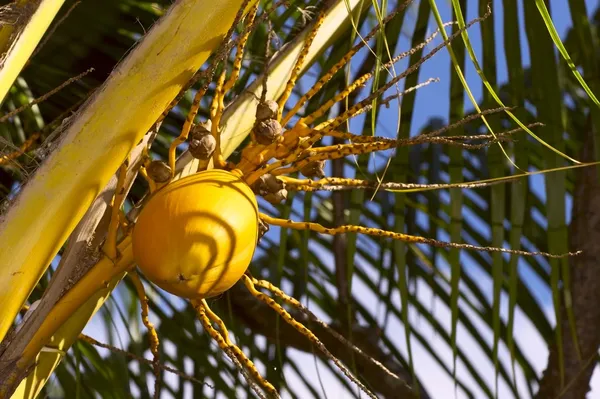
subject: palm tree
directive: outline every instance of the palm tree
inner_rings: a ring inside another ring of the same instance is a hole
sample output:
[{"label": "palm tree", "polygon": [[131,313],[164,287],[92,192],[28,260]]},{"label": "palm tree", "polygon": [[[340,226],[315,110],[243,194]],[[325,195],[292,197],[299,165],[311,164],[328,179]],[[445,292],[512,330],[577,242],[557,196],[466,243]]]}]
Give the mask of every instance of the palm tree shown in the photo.
[{"label": "palm tree", "polygon": [[[272,228],[261,240],[250,269],[253,276],[267,279],[307,305],[329,324],[330,330],[297,311],[292,316],[306,323],[331,352],[380,397],[435,397],[429,365],[455,381],[457,391],[469,397],[557,397],[584,397],[596,362],[598,318],[594,304],[597,219],[594,199],[598,194],[595,167],[544,174],[545,192],[533,178],[475,189],[418,190],[410,192],[391,192],[386,190],[289,192],[287,200],[276,206],[261,202],[271,215],[332,225],[355,224],[454,242],[555,253],[584,249],[584,256],[560,260],[449,250],[351,234],[331,238],[285,228]],[[0,166],[1,193],[8,209],[21,186],[38,178],[34,173],[52,152],[52,131],[104,82],[118,63],[167,9],[171,2],[114,1],[99,3],[83,2],[74,8],[30,60],[2,105],[7,113],[93,66],[93,72],[1,125],[7,153],[12,154],[32,136],[37,142],[21,156]],[[555,150],[548,149],[523,133],[503,145],[521,169],[543,170],[568,164],[558,151],[581,161],[592,162],[597,109],[557,52],[535,2],[507,1],[481,24],[482,71],[491,86],[523,124],[545,123],[534,131]],[[152,374],[156,364],[143,360],[151,338],[138,319],[140,301],[133,283],[125,279],[113,292],[87,331],[107,345],[83,337],[75,341],[44,391],[51,396],[150,397],[153,393]],[[225,321],[236,342],[275,387],[293,397],[325,397],[337,383],[351,396],[359,393],[313,345],[239,284],[210,303]],[[175,397],[254,395],[238,370],[197,326],[194,306],[144,282],[148,291],[151,317],[160,338],[160,391]],[[508,163],[498,145],[471,150],[435,143],[423,143],[379,155],[329,161],[325,171],[331,176],[415,183],[453,183],[499,177],[520,172]],[[372,52],[361,53],[350,69],[339,71],[320,93],[307,103],[304,113],[309,114],[363,73],[378,68],[397,52],[418,45],[431,33],[432,1],[418,1],[392,18],[373,42]],[[429,132],[478,112],[463,100],[466,90],[453,70],[470,62],[461,39],[452,43],[455,60],[443,67],[452,70],[447,98],[449,109],[435,109],[445,120],[433,119],[425,126],[416,125],[420,93],[412,92],[403,96],[397,131],[388,111],[378,103],[362,120],[351,122],[348,130],[367,136],[392,131],[391,137],[406,138],[419,132]],[[284,6],[251,33],[240,78],[233,88],[231,98],[242,95],[255,77],[266,71],[276,76],[276,62],[266,63],[272,50],[299,37],[315,2]],[[564,43],[594,93],[598,93],[595,58],[596,24],[588,23],[584,1],[571,1],[570,10],[575,22]],[[333,42],[322,44],[325,54],[316,58],[291,95],[297,98],[349,50],[355,30],[348,23]],[[30,304],[51,292],[63,295],[74,275],[55,271],[60,259],[81,259],[73,240],[62,249],[27,299]],[[152,147],[152,157],[168,159],[169,143],[178,135],[193,100],[189,92],[161,124]],[[543,376],[528,356],[528,347],[516,333],[515,320],[529,320],[549,350],[549,360]],[[528,41],[531,65],[526,67],[522,48],[505,46],[508,82],[499,82],[496,51],[503,43]],[[380,20],[374,7],[368,4],[353,25],[364,35]],[[128,209],[143,199],[149,185],[140,177],[133,182],[124,208]],[[495,133],[516,127],[515,122],[503,112],[487,116]],[[352,105],[391,78],[383,72],[360,94],[348,99]],[[481,135],[488,129],[476,118],[454,134]],[[552,292],[556,325],[539,299],[539,291]],[[336,338],[336,330],[368,355],[358,355]],[[483,110],[498,106],[485,89],[479,105]],[[404,85],[409,88],[429,77],[413,73]],[[516,22],[518,7],[523,9],[525,36]],[[415,64],[431,46],[411,54],[409,64]],[[504,38],[495,35],[493,22],[504,23]],[[388,13],[399,5],[380,1],[377,6]],[[372,364],[374,359],[401,378],[394,378]],[[209,102],[200,106],[199,119],[208,118]],[[568,227],[567,204],[573,201],[573,221]],[[84,320],[66,328],[81,332]],[[59,19],[75,3],[66,1]],[[209,86],[205,99],[214,97],[214,87]],[[248,143],[234,136],[239,149]],[[466,10],[470,2],[452,2]],[[104,237],[89,238],[96,247]],[[75,232],[85,234],[85,225],[81,223]],[[565,299],[572,297],[573,307],[565,306]],[[486,4],[481,4],[479,14],[486,14]],[[52,363],[60,354],[49,352]],[[0,374],[5,385],[7,367]],[[15,345],[8,335],[4,345]],[[241,156],[232,149],[231,160]],[[106,205],[94,211],[101,216]],[[491,364],[491,375],[483,369]]]}]

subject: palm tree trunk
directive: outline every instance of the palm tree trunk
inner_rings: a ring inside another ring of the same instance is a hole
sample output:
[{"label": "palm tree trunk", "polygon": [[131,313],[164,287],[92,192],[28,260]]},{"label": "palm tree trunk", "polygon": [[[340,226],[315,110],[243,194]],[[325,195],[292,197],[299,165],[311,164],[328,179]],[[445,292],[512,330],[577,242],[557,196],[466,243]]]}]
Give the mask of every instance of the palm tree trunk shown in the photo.
[{"label": "palm tree trunk", "polygon": [[[596,166],[578,169],[573,201],[572,221],[570,227],[571,248],[584,251],[583,254],[570,260],[573,300],[572,306],[574,314],[578,342],[581,352],[581,359],[578,355],[569,325],[567,312],[563,303],[560,322],[563,333],[562,342],[565,372],[563,387],[561,383],[558,348],[555,342],[550,349],[548,365],[545,371],[536,397],[540,399],[560,397],[564,399],[583,399],[590,388],[589,383],[596,364],[597,353],[600,346],[600,305],[600,233],[600,182]],[[593,162],[594,134],[590,119],[579,160],[585,162]]]}]

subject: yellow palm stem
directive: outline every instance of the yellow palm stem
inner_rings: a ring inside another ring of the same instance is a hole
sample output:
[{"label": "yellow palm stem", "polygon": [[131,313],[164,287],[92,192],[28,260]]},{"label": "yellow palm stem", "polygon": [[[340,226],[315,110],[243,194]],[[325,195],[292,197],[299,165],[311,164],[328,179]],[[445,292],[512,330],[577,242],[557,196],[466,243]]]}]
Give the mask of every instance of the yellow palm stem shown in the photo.
[{"label": "yellow palm stem", "polygon": [[[15,25],[5,24],[0,27],[0,102],[1,104],[13,83],[25,65],[62,5],[65,0],[42,0],[37,8],[33,13],[23,29],[19,32],[20,22]],[[20,0],[16,6],[25,13],[35,6],[36,1],[32,0]],[[21,17],[27,18],[26,14]]]}]

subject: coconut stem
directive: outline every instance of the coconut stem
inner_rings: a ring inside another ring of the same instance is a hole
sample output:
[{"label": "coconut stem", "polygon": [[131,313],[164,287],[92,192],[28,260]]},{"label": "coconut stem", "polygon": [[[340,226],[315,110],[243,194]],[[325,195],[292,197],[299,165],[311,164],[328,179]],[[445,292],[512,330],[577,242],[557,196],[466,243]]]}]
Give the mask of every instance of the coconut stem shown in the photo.
[{"label": "coconut stem", "polygon": [[[252,377],[260,385],[263,390],[273,397],[279,398],[279,394],[272,384],[262,377],[254,364],[241,350],[241,349],[230,340],[228,331],[224,323],[210,308],[204,299],[200,300],[193,300],[192,304],[197,312],[199,319],[207,333],[215,340],[218,345],[234,362],[238,362],[246,368],[241,371],[247,371]],[[216,323],[221,331],[217,331],[212,325],[212,322]],[[250,385],[253,387],[252,381],[249,381]],[[260,391],[256,392],[260,395]]]},{"label": "coconut stem", "polygon": [[357,233],[372,236],[389,238],[415,244],[419,243],[442,248],[455,248],[472,250],[486,252],[497,252],[528,256],[535,256],[539,255],[551,258],[560,258],[579,255],[582,251],[563,253],[565,254],[553,254],[545,252],[533,252],[496,247],[485,247],[468,244],[464,244],[441,241],[424,237],[393,232],[380,229],[353,225],[345,225],[329,228],[323,226],[317,223],[307,222],[298,222],[271,217],[261,213],[260,218],[266,223],[278,226],[299,230],[310,230],[321,234],[334,235],[349,233]]},{"label": "coconut stem", "polygon": [[116,261],[118,257],[117,242],[118,231],[120,224],[120,217],[119,215],[121,206],[125,198],[126,191],[124,186],[128,167],[129,165],[129,154],[120,168],[117,183],[111,206],[111,217],[109,226],[107,230],[107,236],[106,241],[102,249],[111,260]]},{"label": "coconut stem", "polygon": [[142,321],[148,331],[151,352],[153,356],[152,364],[155,377],[154,398],[157,399],[159,394],[160,382],[160,376],[159,351],[158,353],[159,345],[159,340],[158,335],[154,326],[149,320],[149,302],[142,282],[141,281],[137,272],[134,271],[128,275],[132,282],[135,288],[140,301],[142,313]]},{"label": "coconut stem", "polygon": [[324,7],[320,12],[311,30],[304,41],[303,47],[299,55],[283,93],[280,97],[277,102],[279,106],[277,120],[280,121],[281,119],[283,109],[294,87],[312,43],[316,36],[319,29],[324,22],[326,9]]},{"label": "coconut stem", "polygon": [[254,283],[255,279],[250,278],[246,275],[242,275],[242,281],[253,296],[270,307],[276,312],[289,324],[299,332],[306,337],[329,359],[343,372],[343,374],[353,382],[364,392],[371,398],[377,399],[377,397],[352,374],[343,363],[332,354],[329,351],[314,333],[301,323],[296,320],[279,304],[273,299],[256,289]]}]

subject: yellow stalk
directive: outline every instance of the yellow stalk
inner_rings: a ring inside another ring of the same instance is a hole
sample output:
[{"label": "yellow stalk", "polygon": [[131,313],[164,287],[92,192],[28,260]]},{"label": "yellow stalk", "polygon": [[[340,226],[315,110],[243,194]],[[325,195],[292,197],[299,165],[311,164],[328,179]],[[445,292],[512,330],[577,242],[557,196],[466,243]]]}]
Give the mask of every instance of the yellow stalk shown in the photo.
[{"label": "yellow stalk", "polygon": [[[119,251],[130,264],[120,263],[115,269],[106,269],[106,259],[100,262],[60,300],[45,320],[33,340],[29,342],[23,352],[23,357],[32,360],[44,345],[49,345],[65,352],[77,338],[87,322],[100,307],[114,286],[123,276],[125,271],[133,267],[133,260],[129,258],[131,251],[128,239],[119,245]],[[262,80],[258,79],[248,91],[238,97],[226,110],[221,121],[223,125],[222,136],[223,155],[227,158],[249,133],[254,122],[254,118],[248,118],[248,115],[255,115],[256,105],[253,94],[260,97]],[[348,12],[344,0],[339,0],[328,13],[306,59],[307,66],[303,68],[302,73],[312,64],[319,55],[343,29],[349,28]],[[38,362],[33,370],[22,382],[13,396],[14,399],[32,399],[37,395],[65,353],[59,352],[43,352],[36,358]],[[268,89],[268,98],[276,98],[283,92],[291,70],[302,47],[303,34],[298,40],[283,48],[269,70]],[[185,166],[177,177],[181,177],[196,171],[197,163],[192,162],[193,158],[184,156],[177,163]],[[108,293],[105,289],[98,291],[98,281],[111,280]],[[371,3],[358,0],[350,0],[351,9],[357,12],[357,6]],[[87,292],[90,299],[79,296]],[[84,302],[76,313],[71,312]],[[55,346],[47,342],[60,343]]]},{"label": "yellow stalk", "polygon": [[[255,96],[261,97],[263,79],[257,79],[247,90],[240,94],[232,105],[225,109],[221,122],[221,143],[223,155],[227,157],[238,147],[249,133],[254,125],[254,117],[258,103]],[[349,28],[350,24],[348,9],[355,13],[361,12],[358,6],[369,7],[371,2],[360,0],[338,0],[326,14],[325,18],[309,50],[300,73],[304,73],[321,53],[326,48],[336,39],[341,31]],[[307,29],[293,41],[284,46],[275,56],[269,68],[267,84],[267,99],[277,100],[283,93],[288,80],[303,46],[304,40],[309,31]],[[199,162],[186,152],[178,161],[176,178],[180,178],[196,171]]]},{"label": "yellow stalk", "polygon": [[113,72],[106,82],[87,103],[65,131],[61,146],[55,150],[24,188],[1,222],[0,229],[0,340],[4,337],[20,308],[60,248],[95,198],[130,152],[186,83],[221,42],[243,1],[238,0],[205,1],[178,0],[153,27],[139,44]]},{"label": "yellow stalk", "polygon": [[[33,14],[20,34],[17,32],[19,28],[9,24],[3,25],[0,29],[0,54],[3,59],[0,63],[0,104],[3,101],[8,91],[26,63],[64,2],[64,0],[42,0]],[[35,6],[36,1],[30,0],[22,0],[17,3],[17,7],[26,12],[27,9]],[[15,33],[19,34],[15,39]]]},{"label": "yellow stalk", "polygon": [[[115,264],[106,257],[102,258],[88,273],[61,298],[44,321],[32,339],[23,347],[10,345],[8,350],[13,350],[18,361],[11,379],[17,378],[21,370],[25,369],[35,360],[35,365],[30,373],[21,382],[11,397],[15,399],[35,399],[58,365],[66,352],[77,339],[84,327],[101,307],[117,285],[134,265],[131,243],[132,238],[128,237],[117,246],[122,258]],[[1,387],[0,392],[0,399],[6,396]]]},{"label": "yellow stalk", "polygon": [[[20,369],[26,368],[34,359],[36,363],[35,369],[19,385],[12,398],[35,398],[44,385],[54,369],[62,359],[64,354],[75,341],[80,333],[91,318],[101,307],[112,291],[125,275],[126,271],[133,266],[133,257],[131,247],[131,239],[127,238],[118,246],[121,257],[117,264],[113,264],[106,256],[70,290],[64,296],[57,304],[47,319],[52,321],[43,323],[23,352],[22,358],[18,362],[15,368]],[[1,390],[0,397],[6,397]]]}]

